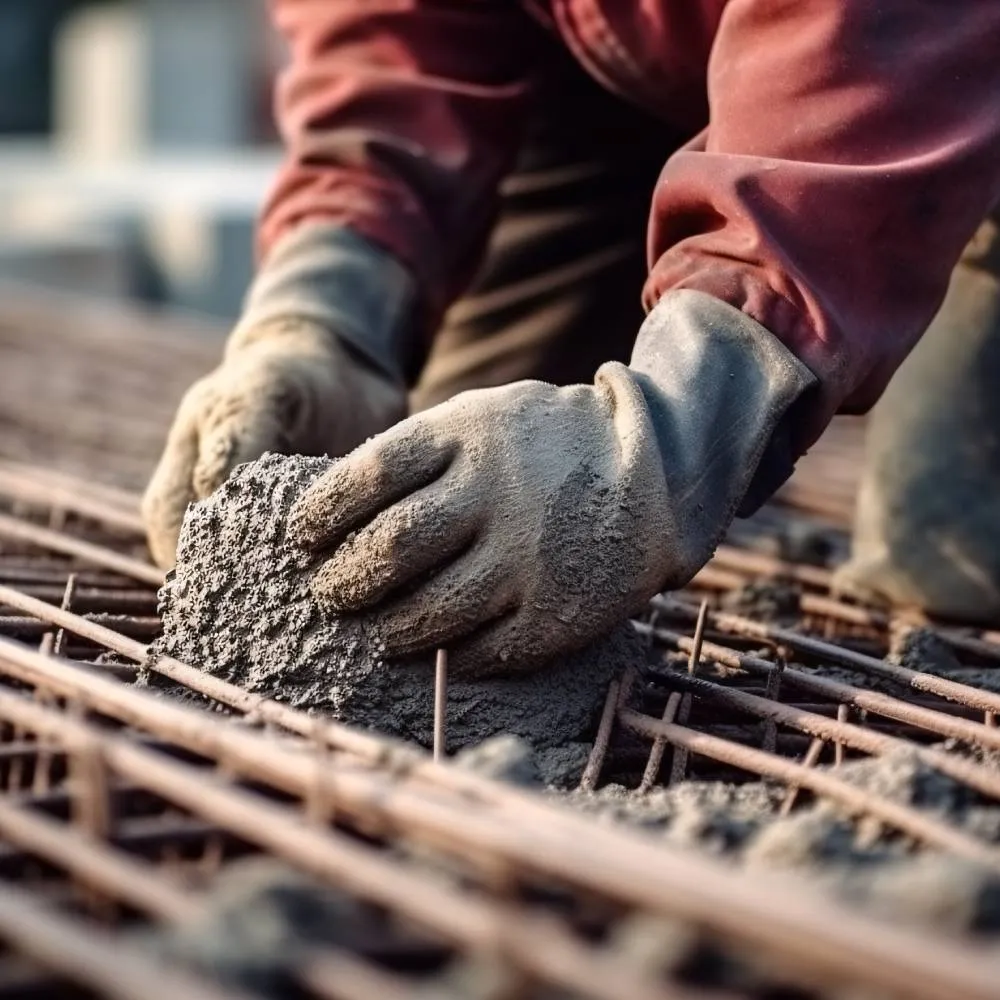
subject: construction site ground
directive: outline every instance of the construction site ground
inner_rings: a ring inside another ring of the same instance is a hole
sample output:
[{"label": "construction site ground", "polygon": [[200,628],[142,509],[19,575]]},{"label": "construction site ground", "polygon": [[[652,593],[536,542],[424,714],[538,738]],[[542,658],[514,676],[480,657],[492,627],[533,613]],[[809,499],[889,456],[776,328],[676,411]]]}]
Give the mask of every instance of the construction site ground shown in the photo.
[{"label": "construction site ground", "polygon": [[223,331],[199,322],[10,287],[0,293],[0,997],[211,998],[264,996],[394,1000],[402,997],[795,1000],[815,997],[990,998],[1000,995],[1000,635],[856,604],[833,591],[830,571],[844,557],[863,444],[861,420],[839,420],[772,504],[735,528],[716,556],[684,591],[659,596],[634,624],[644,654],[615,675],[603,695],[571,790],[534,787],[517,745],[435,763],[427,751],[240,688],[192,663],[147,654],[161,627],[156,594],[164,575],[147,560],[136,502],[179,396],[218,357]]}]

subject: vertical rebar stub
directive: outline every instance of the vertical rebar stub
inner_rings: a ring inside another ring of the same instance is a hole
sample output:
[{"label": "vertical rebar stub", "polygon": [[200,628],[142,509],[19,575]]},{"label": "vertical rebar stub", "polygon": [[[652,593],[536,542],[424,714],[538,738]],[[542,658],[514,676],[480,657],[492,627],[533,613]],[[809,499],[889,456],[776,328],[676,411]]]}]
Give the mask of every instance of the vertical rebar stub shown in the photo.
[{"label": "vertical rebar stub", "polygon": [[447,652],[443,649],[438,649],[436,654],[435,669],[434,729],[433,736],[433,758],[435,762],[440,762],[444,757],[446,745],[447,705]]}]

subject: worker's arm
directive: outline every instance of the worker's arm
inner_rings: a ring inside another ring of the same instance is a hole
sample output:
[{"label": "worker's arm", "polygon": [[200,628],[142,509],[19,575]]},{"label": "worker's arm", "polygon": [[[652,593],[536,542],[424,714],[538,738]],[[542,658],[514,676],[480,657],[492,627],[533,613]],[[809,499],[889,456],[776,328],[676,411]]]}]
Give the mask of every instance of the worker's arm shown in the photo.
[{"label": "worker's arm", "polygon": [[[519,143],[530,95],[537,31],[517,5],[504,0],[409,0],[271,0],[275,22],[288,42],[292,58],[278,85],[277,110],[287,156],[262,214],[257,247],[267,279],[258,281],[249,307],[254,311],[300,308],[338,329],[379,366],[410,375],[418,371],[429,333],[475,272],[497,209],[499,181],[511,165]],[[353,249],[364,242],[397,260],[412,280],[409,288],[381,280],[381,260],[371,262],[370,292],[397,305],[375,324],[365,315],[363,329],[343,314],[339,270],[306,258],[342,240],[344,232]],[[295,253],[283,252],[291,240],[299,246]]]},{"label": "worker's arm", "polygon": [[1000,193],[1000,4],[966,0],[944,3],[883,0],[879,2],[730,0],[723,15],[709,64],[710,127],[668,161],[654,195],[649,238],[651,270],[644,296],[649,308],[676,289],[697,289],[731,304],[775,334],[819,377],[820,391],[795,436],[794,451],[804,451],[838,409],[867,410],[934,316],[963,247]]},{"label": "worker's arm", "polygon": [[323,604],[341,611],[369,613],[390,654],[448,645],[456,666],[477,672],[538,664],[595,637],[660,589],[683,586],[708,558],[739,507],[756,505],[789,474],[795,459],[842,404],[868,404],[932,316],[962,247],[1000,189],[1000,4],[957,3],[732,0],[723,17],[710,68],[711,124],[702,136],[670,161],[656,190],[650,238],[653,264],[646,292],[649,309],[629,366],[605,365],[592,385],[560,389],[533,382],[461,395],[378,436],[339,463],[302,498],[292,516],[291,537],[320,555],[313,591]]},{"label": "worker's arm", "polygon": [[291,61],[278,86],[278,115],[286,146],[286,159],[266,205],[259,228],[259,269],[221,366],[188,391],[142,504],[151,550],[159,563],[171,566],[186,504],[212,492],[238,463],[258,458],[265,450],[340,455],[406,414],[406,383],[419,366],[440,314],[475,269],[496,208],[498,183],[514,157],[529,96],[534,34],[525,14],[506,0],[272,0],[274,19],[290,45]]}]

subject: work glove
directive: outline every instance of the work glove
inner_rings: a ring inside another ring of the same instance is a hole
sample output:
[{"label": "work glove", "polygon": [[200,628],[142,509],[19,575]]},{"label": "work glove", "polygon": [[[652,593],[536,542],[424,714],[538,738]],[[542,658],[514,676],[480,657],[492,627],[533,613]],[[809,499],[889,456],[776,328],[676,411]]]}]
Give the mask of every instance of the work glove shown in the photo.
[{"label": "work glove", "polygon": [[[536,666],[586,645],[643,605],[655,592],[684,585],[708,559],[749,488],[784,413],[816,380],[771,333],[733,307],[700,292],[680,291],[667,295],[651,313],[639,334],[631,367],[612,362],[600,367],[593,385],[557,386],[531,381],[461,394],[366,442],[317,480],[290,512],[289,538],[318,557],[311,587],[318,602],[332,612],[364,614],[391,657],[445,646],[456,670],[474,676]],[[771,455],[765,464],[763,490],[776,488],[791,471],[791,458]]]},{"label": "work glove", "polygon": [[408,403],[402,374],[395,362],[392,339],[411,300],[409,279],[392,259],[349,231],[332,226],[309,226],[295,232],[279,244],[254,282],[243,318],[230,337],[221,365],[192,386],[181,401],[163,453],[141,503],[152,558],[163,567],[173,566],[180,527],[188,504],[211,494],[237,465],[259,458],[265,451],[340,456],[405,416]]}]

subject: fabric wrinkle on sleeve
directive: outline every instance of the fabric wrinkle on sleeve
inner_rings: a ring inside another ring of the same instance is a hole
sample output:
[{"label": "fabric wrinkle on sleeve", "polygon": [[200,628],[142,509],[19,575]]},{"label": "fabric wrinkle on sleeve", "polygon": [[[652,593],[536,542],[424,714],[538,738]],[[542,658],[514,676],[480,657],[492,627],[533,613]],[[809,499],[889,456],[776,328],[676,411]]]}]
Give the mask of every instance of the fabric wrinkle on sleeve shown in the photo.
[{"label": "fabric wrinkle on sleeve", "polygon": [[270,0],[275,23],[290,45],[291,61],[277,85],[276,109],[286,148],[285,160],[264,207],[258,230],[258,254],[263,260],[285,233],[305,222],[343,225],[394,257],[411,272],[421,293],[421,325],[428,331],[474,273],[496,209],[498,185],[516,153],[531,92],[532,44],[522,35],[528,17],[514,5],[497,0],[471,0],[463,4],[437,0]]},{"label": "fabric wrinkle on sleeve", "polygon": [[800,431],[796,449],[805,451],[837,410],[867,410],[935,314],[959,254],[1000,192],[1000,5],[969,2],[930,4],[901,0],[866,3],[819,0],[804,4],[765,0],[732,0],[723,16],[709,67],[710,126],[668,161],[654,194],[649,233],[650,273],[644,297],[648,309],[670,290],[688,288],[706,292],[739,308],[777,335],[821,380],[817,402]]}]

